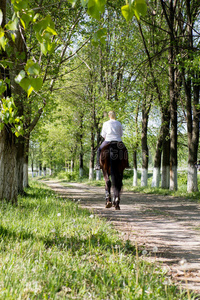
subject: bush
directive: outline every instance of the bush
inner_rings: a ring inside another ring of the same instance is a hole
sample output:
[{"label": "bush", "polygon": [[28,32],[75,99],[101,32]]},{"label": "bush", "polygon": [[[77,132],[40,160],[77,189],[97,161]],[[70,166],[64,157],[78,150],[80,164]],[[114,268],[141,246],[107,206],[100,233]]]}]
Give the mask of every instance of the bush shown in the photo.
[{"label": "bush", "polygon": [[71,181],[77,181],[79,177],[79,175],[76,171],[70,172],[62,171],[60,172],[59,172],[57,176],[59,178],[57,179],[62,179],[70,182]]}]

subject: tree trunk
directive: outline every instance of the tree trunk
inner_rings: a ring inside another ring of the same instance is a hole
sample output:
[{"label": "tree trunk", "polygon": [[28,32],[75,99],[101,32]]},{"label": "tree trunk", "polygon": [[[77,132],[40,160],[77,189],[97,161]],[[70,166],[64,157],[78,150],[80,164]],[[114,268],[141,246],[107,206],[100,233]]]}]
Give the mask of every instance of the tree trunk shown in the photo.
[{"label": "tree trunk", "polygon": [[18,137],[16,144],[17,153],[16,157],[17,163],[17,175],[18,189],[18,193],[21,195],[25,194],[24,193],[23,177],[24,173],[24,155],[25,151],[24,150],[25,144],[24,137],[20,136],[21,137]]},{"label": "tree trunk", "polygon": [[89,180],[93,180],[94,178],[94,162],[95,156],[94,141],[94,137],[93,128],[91,128],[91,152],[90,157],[89,172]]},{"label": "tree trunk", "polygon": [[[182,76],[184,84],[184,87],[186,95],[186,115],[187,125],[188,147],[188,164],[187,187],[187,192],[194,192],[198,191],[197,174],[197,169],[195,168],[195,164],[197,160],[198,147],[199,141],[199,116],[200,110],[198,109],[199,105],[199,84],[196,83],[199,82],[199,70],[194,70],[192,67],[187,69],[187,72],[183,67],[182,72]],[[187,32],[186,41],[188,46],[190,50],[188,53],[187,60],[193,62],[194,58],[193,56],[194,51],[193,42],[193,24],[195,20],[192,16],[193,12],[191,8],[191,3],[189,0],[187,3]]]},{"label": "tree trunk", "polygon": [[42,176],[42,162],[39,162],[39,176]]},{"label": "tree trunk", "polygon": [[170,190],[177,190],[178,186],[177,177],[177,100],[177,96],[175,86],[175,75],[174,58],[175,54],[174,53],[174,47],[173,43],[174,41],[175,40],[171,39],[171,45],[169,53],[169,77],[170,107],[171,126],[170,143]]},{"label": "tree trunk", "polygon": [[71,162],[71,173],[73,173],[74,169],[74,159],[72,157]]},{"label": "tree trunk", "polygon": [[133,155],[133,186],[137,186],[137,150],[134,150]]},{"label": "tree trunk", "polygon": [[197,160],[198,147],[199,139],[199,117],[197,107],[198,107],[199,99],[199,87],[200,86],[196,85],[193,88],[193,104],[194,102],[193,108],[193,112],[192,114],[191,105],[191,96],[190,89],[186,89],[188,90],[187,95],[187,120],[188,142],[188,167],[187,186],[187,191],[190,192],[194,192],[198,191],[197,174],[197,169],[195,168],[195,164]]},{"label": "tree trunk", "polygon": [[17,175],[16,177],[17,172],[16,153],[17,153],[15,143],[15,137],[8,126],[6,125],[0,133],[0,201],[5,200],[12,203],[17,203],[18,186],[17,183]]},{"label": "tree trunk", "polygon": [[[148,120],[149,116],[150,104],[148,106],[146,103],[146,98],[143,103],[142,114],[142,134],[141,138],[142,148],[142,167],[141,182],[141,186],[147,186],[148,176],[148,166],[149,152],[147,142],[147,136]],[[150,102],[151,104],[151,101]]]},{"label": "tree trunk", "polygon": [[154,160],[153,175],[152,183],[152,187],[156,187],[157,189],[159,186],[160,180],[160,176],[161,158],[162,153],[163,135],[163,125],[162,123],[160,131],[160,135],[157,142],[156,148],[156,152]]},{"label": "tree trunk", "polygon": [[161,184],[161,188],[165,189],[169,189],[170,181],[170,134],[169,130],[170,124],[170,113],[168,109],[166,108],[163,114],[164,122],[165,125],[163,129],[163,142],[162,169]]},{"label": "tree trunk", "polygon": [[94,180],[94,152],[93,154],[91,153],[90,161],[89,170],[89,180]]},{"label": "tree trunk", "polygon": [[165,149],[163,157],[165,157],[163,167],[163,176],[166,178],[162,181],[164,186],[164,181],[168,189],[169,187],[169,183],[167,179],[170,176],[166,173],[168,169],[168,173],[169,172],[169,168],[165,168],[166,162],[169,167],[169,155],[167,155],[167,148],[169,152],[169,145],[167,145],[166,140],[169,133],[169,119],[170,121],[169,113],[167,108],[166,108],[162,110],[162,121],[159,138],[158,139],[156,147],[156,152],[154,162],[153,174],[152,187],[157,187],[158,189],[160,182],[160,176],[161,160],[163,149]]},{"label": "tree trunk", "polygon": [[[17,203],[17,196],[18,192],[17,183],[17,171],[16,154],[17,152],[15,142],[15,137],[11,130],[9,125],[4,125],[4,128],[0,132],[0,201],[5,200],[12,203]],[[0,9],[3,14],[2,24],[1,22],[2,29],[6,23],[6,0],[0,0]],[[5,80],[10,78],[10,71],[8,68],[4,68],[0,66],[0,79]],[[11,97],[11,90],[9,85],[7,85],[7,89],[2,96],[7,97]],[[5,51],[1,51],[0,56],[0,60],[8,56]]]},{"label": "tree trunk", "polygon": [[83,154],[84,153],[80,152],[79,157],[79,176],[80,178],[83,177]]},{"label": "tree trunk", "polygon": [[48,175],[46,173],[46,166],[44,166],[43,169],[44,176]]}]

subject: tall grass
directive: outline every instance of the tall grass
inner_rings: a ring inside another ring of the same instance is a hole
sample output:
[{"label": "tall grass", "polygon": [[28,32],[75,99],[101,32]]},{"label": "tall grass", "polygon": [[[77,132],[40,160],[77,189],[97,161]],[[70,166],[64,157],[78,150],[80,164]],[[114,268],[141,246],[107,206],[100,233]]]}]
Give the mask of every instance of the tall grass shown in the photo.
[{"label": "tall grass", "polygon": [[[111,224],[92,214],[88,210],[80,209],[79,204],[59,197],[50,190],[33,181],[31,187],[27,191],[27,196],[19,198],[19,206],[13,206],[3,202],[0,206],[0,217],[1,221],[0,228],[0,299],[100,299],[166,299],[173,300],[188,299],[187,293],[170,284],[164,272],[154,265],[143,261],[138,252],[128,241],[122,241],[118,233],[112,228]],[[191,294],[191,299],[196,299]]]}]

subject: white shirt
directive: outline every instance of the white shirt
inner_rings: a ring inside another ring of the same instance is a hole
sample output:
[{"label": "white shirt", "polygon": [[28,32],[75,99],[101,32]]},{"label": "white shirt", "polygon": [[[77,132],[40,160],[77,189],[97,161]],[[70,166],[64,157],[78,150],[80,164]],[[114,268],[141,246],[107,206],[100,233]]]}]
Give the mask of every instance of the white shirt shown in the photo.
[{"label": "white shirt", "polygon": [[104,123],[103,126],[101,134],[105,139],[105,141],[122,141],[121,136],[122,138],[123,133],[122,126],[120,122],[116,120],[112,119],[110,119],[110,120]]}]

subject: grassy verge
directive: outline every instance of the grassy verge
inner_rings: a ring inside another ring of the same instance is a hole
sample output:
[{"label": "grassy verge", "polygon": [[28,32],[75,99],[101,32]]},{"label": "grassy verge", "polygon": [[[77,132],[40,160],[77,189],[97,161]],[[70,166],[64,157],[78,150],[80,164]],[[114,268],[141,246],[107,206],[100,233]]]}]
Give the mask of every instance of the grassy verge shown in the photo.
[{"label": "grassy verge", "polygon": [[[128,242],[123,242],[116,231],[112,228],[111,224],[92,214],[87,210],[81,209],[78,204],[65,199],[58,198],[53,192],[42,185],[32,181],[31,187],[27,191],[27,196],[19,198],[19,205],[15,207],[5,203],[0,204],[0,216],[1,220],[0,229],[0,299],[103,299],[165,299],[173,300],[188,299],[188,295],[171,284],[165,274],[154,265],[143,261],[133,246]],[[190,299],[196,299],[191,294]]]}]

